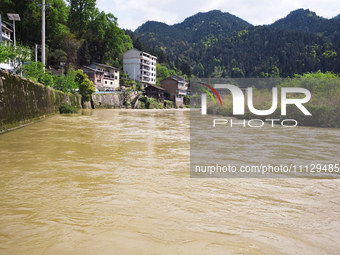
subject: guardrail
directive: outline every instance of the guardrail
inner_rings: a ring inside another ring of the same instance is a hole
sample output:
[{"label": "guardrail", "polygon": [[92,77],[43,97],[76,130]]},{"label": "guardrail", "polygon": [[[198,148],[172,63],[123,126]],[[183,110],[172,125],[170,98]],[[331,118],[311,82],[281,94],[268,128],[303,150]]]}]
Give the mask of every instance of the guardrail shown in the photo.
[{"label": "guardrail", "polygon": [[93,94],[119,94],[124,92],[121,91],[98,91]]},{"label": "guardrail", "polygon": [[[95,94],[120,94],[125,92],[123,91],[99,91],[97,92],[93,93]],[[143,91],[128,91],[131,92],[135,92],[144,93]]]}]

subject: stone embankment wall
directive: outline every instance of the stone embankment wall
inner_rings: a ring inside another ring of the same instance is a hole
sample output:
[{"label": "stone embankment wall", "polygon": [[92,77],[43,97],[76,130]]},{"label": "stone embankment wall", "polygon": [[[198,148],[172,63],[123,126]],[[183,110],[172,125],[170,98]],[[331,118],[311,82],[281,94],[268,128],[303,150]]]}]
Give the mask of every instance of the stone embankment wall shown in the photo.
[{"label": "stone embankment wall", "polygon": [[126,92],[124,93],[102,94],[93,94],[92,97],[93,108],[98,109],[104,108],[108,109],[121,108],[138,108],[139,104],[138,98],[140,97],[141,93],[135,92]]},{"label": "stone embankment wall", "polygon": [[0,131],[17,127],[41,119],[58,112],[60,104],[68,103],[77,108],[81,109],[81,96],[60,92],[33,81],[12,74],[4,70],[0,69]]}]

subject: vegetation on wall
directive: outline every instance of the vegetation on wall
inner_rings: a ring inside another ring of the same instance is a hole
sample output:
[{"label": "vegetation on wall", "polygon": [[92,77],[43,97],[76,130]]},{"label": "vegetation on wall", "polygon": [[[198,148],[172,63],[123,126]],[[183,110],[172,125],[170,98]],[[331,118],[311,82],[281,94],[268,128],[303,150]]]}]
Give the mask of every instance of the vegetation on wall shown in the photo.
[{"label": "vegetation on wall", "polygon": [[42,85],[34,81],[22,78],[18,76],[0,70],[0,115],[1,123],[0,130],[4,126],[8,129],[43,118],[47,116],[58,112],[60,105],[65,103],[70,104],[76,109],[80,109],[81,105],[81,99],[80,95],[67,93],[64,93]]},{"label": "vegetation on wall", "polygon": [[81,69],[76,71],[71,67],[67,75],[52,75],[51,72],[45,71],[43,70],[43,66],[41,62],[33,62],[24,66],[24,72],[26,77],[34,81],[36,81],[50,87],[63,92],[67,92],[75,94],[78,89],[83,101],[90,101],[90,97],[95,91],[95,87],[92,81],[89,80],[86,74],[85,75]]}]

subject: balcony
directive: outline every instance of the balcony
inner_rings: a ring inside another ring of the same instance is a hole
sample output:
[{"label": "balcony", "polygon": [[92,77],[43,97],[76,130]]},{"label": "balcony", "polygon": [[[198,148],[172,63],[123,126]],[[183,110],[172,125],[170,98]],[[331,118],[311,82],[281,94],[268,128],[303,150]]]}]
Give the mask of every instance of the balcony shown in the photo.
[{"label": "balcony", "polygon": [[143,54],[142,57],[142,59],[148,60],[152,60],[152,58],[155,58],[148,55]]},{"label": "balcony", "polygon": [[178,91],[178,95],[187,95],[187,92],[182,90],[183,91]]},{"label": "balcony", "polygon": [[104,73],[104,78],[107,79],[114,79],[114,75],[109,75],[111,74],[105,75]]},{"label": "balcony", "polygon": [[141,60],[141,64],[144,65],[148,66],[152,63],[151,62],[143,60]]},{"label": "balcony", "polygon": [[146,66],[141,66],[141,70],[150,71],[150,67]]},{"label": "balcony", "polygon": [[150,82],[150,78],[143,77],[143,81],[146,82]]},{"label": "balcony", "polygon": [[2,37],[7,39],[8,40],[12,41],[11,40],[10,35],[6,34],[7,33],[2,32]]}]

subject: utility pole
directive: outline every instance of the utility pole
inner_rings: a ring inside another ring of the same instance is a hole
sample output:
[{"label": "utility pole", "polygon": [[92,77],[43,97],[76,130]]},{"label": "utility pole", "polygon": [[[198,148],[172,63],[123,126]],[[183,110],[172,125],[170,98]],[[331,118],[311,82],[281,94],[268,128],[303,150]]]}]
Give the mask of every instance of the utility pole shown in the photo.
[{"label": "utility pole", "polygon": [[35,62],[39,61],[38,60],[38,46],[39,45],[35,44]]},{"label": "utility pole", "polygon": [[42,0],[42,63],[45,70],[45,62],[46,64],[45,59],[45,0]]},{"label": "utility pole", "polygon": [[45,2],[45,0],[42,0],[42,4],[35,3],[38,5],[36,6],[42,6],[42,48],[41,46],[42,54],[42,63],[45,71],[45,63],[46,65],[45,56],[45,21],[46,7],[50,7],[50,3],[46,5]]},{"label": "utility pole", "polygon": [[2,44],[2,24],[1,13],[0,15],[0,25],[1,29],[0,33],[1,31],[0,36],[0,44]]}]

